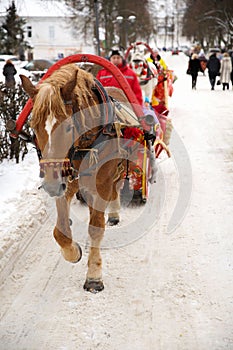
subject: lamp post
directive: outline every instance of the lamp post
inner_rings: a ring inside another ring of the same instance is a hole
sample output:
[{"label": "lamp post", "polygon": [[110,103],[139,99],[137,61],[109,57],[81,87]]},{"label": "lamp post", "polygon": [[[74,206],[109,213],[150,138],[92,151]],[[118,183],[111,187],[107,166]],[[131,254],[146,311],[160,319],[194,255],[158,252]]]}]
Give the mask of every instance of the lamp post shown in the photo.
[{"label": "lamp post", "polygon": [[101,56],[100,55],[100,46],[99,31],[99,23],[98,8],[98,4],[97,0],[94,0],[94,6],[95,14],[96,24],[95,22],[96,26],[96,39],[97,51],[97,55]]},{"label": "lamp post", "polygon": [[173,10],[175,17],[175,27],[176,39],[177,47],[179,47],[180,43],[181,30],[183,17],[186,9],[185,3],[184,2],[180,0],[176,0],[174,6],[174,12]]},{"label": "lamp post", "polygon": [[128,34],[129,24],[133,24],[136,20],[136,16],[132,15],[131,15],[126,18],[122,16],[118,16],[116,17],[116,21],[121,25],[122,25],[121,33],[123,33],[123,35],[120,35],[120,39],[122,43],[122,45],[125,49],[128,45]]}]

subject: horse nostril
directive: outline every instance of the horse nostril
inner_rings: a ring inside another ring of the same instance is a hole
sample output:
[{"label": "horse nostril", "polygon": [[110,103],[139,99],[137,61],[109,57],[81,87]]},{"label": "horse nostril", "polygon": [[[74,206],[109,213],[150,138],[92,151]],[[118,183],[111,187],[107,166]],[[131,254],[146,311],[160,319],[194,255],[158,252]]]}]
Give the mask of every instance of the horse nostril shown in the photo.
[{"label": "horse nostril", "polygon": [[64,183],[61,184],[61,188],[64,192],[66,189],[66,184]]}]

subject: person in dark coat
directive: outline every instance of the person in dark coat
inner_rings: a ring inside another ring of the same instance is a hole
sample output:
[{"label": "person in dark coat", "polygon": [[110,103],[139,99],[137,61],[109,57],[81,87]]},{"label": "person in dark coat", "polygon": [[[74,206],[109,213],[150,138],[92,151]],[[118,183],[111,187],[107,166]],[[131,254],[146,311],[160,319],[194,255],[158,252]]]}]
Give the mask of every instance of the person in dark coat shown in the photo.
[{"label": "person in dark coat", "polygon": [[198,72],[201,71],[201,66],[199,58],[198,60],[198,55],[194,53],[191,57],[190,61],[189,62],[189,70],[192,77],[192,89],[196,89],[196,85],[197,81]]},{"label": "person in dark coat", "polygon": [[232,51],[230,55],[232,64],[231,78],[232,88],[233,90],[233,53]]},{"label": "person in dark coat", "polygon": [[207,67],[209,76],[209,80],[211,85],[211,90],[214,90],[215,85],[216,81],[216,77],[220,75],[220,60],[217,58],[216,53],[213,53],[209,58],[209,59],[207,62]]},{"label": "person in dark coat", "polygon": [[9,88],[13,88],[15,85],[15,77],[14,77],[17,72],[14,65],[11,60],[7,60],[6,63],[3,68],[3,74],[5,77],[5,85]]}]

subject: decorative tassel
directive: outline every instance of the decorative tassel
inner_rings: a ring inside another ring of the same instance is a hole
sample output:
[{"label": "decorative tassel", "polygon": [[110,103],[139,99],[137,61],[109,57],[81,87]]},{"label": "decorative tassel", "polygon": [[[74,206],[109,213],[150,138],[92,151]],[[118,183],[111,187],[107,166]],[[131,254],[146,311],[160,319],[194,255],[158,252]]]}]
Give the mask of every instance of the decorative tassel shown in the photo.
[{"label": "decorative tassel", "polygon": [[40,163],[40,175],[39,173],[40,178],[44,178],[45,174],[44,165],[43,163]]},{"label": "decorative tassel", "polygon": [[54,169],[53,171],[53,175],[54,179],[58,179],[58,173],[57,169]]},{"label": "decorative tassel", "polygon": [[47,167],[49,167],[53,173],[53,177],[54,179],[58,179],[59,176],[62,176],[63,178],[68,177],[73,175],[73,169],[71,166],[71,164],[69,158],[64,158],[66,159],[52,159],[44,160],[44,159],[40,161],[40,176],[41,178],[45,177]]},{"label": "decorative tassel", "polygon": [[60,166],[60,163],[57,162],[56,165],[54,162],[53,167],[54,165],[53,175],[54,179],[58,179],[58,174]]},{"label": "decorative tassel", "polygon": [[142,71],[142,75],[147,75],[147,71],[145,69]]},{"label": "decorative tassel", "polygon": [[45,174],[44,170],[40,169],[39,177],[42,178],[46,177],[45,176]]}]

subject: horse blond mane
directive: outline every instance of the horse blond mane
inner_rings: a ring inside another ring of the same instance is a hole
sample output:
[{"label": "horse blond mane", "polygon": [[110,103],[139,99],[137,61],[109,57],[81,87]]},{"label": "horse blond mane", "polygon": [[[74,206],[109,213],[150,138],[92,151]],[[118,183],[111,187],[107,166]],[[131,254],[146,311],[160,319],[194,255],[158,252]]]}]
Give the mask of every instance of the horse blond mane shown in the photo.
[{"label": "horse blond mane", "polygon": [[[38,92],[35,99],[33,109],[33,116],[31,120],[31,127],[35,129],[40,124],[44,122],[48,117],[51,121],[54,117],[60,122],[64,120],[68,117],[66,111],[64,103],[61,96],[60,89],[69,81],[74,79],[76,71],[78,71],[75,89],[74,90],[74,98],[75,98],[78,110],[81,114],[83,109],[88,109],[89,107],[97,106],[91,89],[95,84],[93,75],[79,68],[74,64],[68,64],[63,66],[43,82],[37,86]],[[94,108],[90,108],[90,112],[93,118],[96,114],[97,110]]]}]

